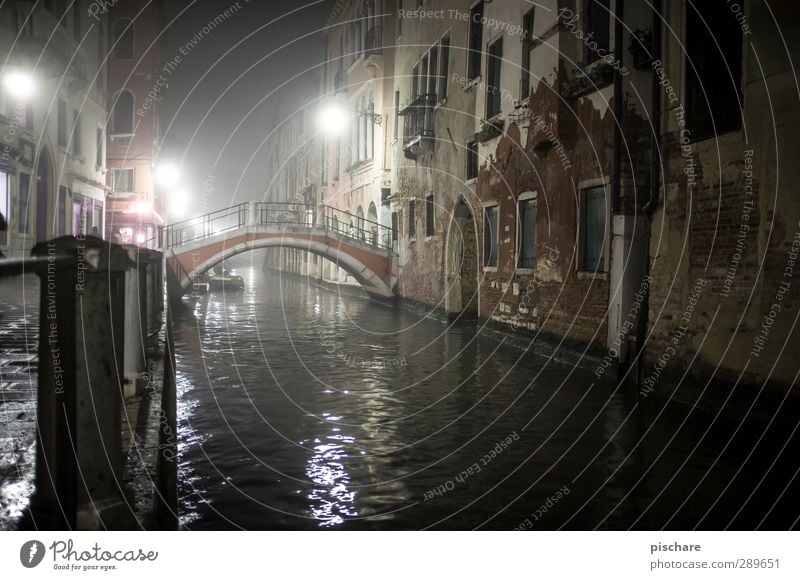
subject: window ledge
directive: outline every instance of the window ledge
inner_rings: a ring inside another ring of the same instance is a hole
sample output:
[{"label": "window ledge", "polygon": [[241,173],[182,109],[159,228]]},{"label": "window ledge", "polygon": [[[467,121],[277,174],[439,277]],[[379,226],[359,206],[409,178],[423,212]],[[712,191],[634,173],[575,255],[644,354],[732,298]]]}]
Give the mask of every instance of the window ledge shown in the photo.
[{"label": "window ledge", "polygon": [[497,272],[498,269],[497,266],[484,266],[482,267],[484,272]]},{"label": "window ledge", "polygon": [[531,275],[535,273],[535,268],[523,268],[519,267],[514,270],[515,274],[526,275]]},{"label": "window ledge", "polygon": [[578,271],[577,272],[577,280],[608,280],[608,274],[609,273],[605,272]]}]

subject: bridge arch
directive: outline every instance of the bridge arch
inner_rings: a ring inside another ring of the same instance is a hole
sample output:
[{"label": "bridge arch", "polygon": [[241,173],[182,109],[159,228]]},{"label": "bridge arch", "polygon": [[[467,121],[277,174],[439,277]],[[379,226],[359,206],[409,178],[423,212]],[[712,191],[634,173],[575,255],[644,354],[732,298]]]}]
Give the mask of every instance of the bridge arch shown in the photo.
[{"label": "bridge arch", "polygon": [[[327,259],[340,267],[360,283],[365,290],[372,295],[384,299],[394,299],[391,259],[384,255],[380,255],[373,251],[344,241],[333,235],[314,236],[298,235],[283,232],[279,235],[247,236],[243,239],[224,239],[205,245],[201,248],[187,249],[173,255],[181,264],[188,277],[182,284],[182,290],[186,291],[191,281],[226,260],[245,252],[266,248],[289,248],[303,250]],[[186,268],[186,256],[192,266]]]}]

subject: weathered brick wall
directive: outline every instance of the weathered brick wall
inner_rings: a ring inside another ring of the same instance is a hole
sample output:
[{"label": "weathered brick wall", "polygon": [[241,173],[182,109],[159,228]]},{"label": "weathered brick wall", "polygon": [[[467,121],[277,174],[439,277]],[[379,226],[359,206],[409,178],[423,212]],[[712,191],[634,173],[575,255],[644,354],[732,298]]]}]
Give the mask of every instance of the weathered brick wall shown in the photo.
[{"label": "weathered brick wall", "polygon": [[[677,110],[665,111],[668,134],[664,137],[665,183],[659,207],[653,218],[650,253],[653,279],[650,306],[651,339],[648,344],[648,376],[654,379],[653,389],[665,389],[663,377],[689,371],[690,376],[714,377],[730,383],[750,384],[753,393],[769,376],[768,387],[793,382],[797,367],[795,357],[800,341],[794,328],[800,294],[800,281],[794,264],[800,238],[800,207],[797,202],[796,185],[800,172],[795,161],[800,155],[796,136],[800,127],[797,116],[780,114],[794,107],[796,95],[791,68],[785,55],[771,54],[758,64],[751,51],[746,51],[743,97],[744,108],[743,129],[701,141],[685,140],[681,149]],[[748,16],[752,31],[749,43],[768,44],[775,27],[764,7],[754,4]],[[672,64],[668,76],[680,95],[680,47],[672,47],[664,59]],[[792,27],[800,28],[794,19]]]}]

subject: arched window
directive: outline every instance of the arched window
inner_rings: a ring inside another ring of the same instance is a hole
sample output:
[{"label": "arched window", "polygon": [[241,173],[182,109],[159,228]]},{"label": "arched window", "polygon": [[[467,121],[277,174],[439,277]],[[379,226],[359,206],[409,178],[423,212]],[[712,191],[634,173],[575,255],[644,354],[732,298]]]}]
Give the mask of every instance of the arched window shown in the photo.
[{"label": "arched window", "polygon": [[116,20],[113,26],[113,38],[112,42],[113,50],[113,58],[118,59],[132,59],[134,56],[134,24],[129,18]]},{"label": "arched window", "polygon": [[121,90],[114,103],[112,122],[112,133],[116,135],[121,135],[132,134],[134,131],[134,120],[135,98],[132,92],[128,90]]}]

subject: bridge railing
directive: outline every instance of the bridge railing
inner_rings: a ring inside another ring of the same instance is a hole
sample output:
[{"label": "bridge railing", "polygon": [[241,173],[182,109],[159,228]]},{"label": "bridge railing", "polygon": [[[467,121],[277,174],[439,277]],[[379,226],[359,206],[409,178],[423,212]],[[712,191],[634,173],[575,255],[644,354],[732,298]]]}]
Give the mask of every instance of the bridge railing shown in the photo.
[{"label": "bridge railing", "polygon": [[383,249],[392,249],[391,229],[378,223],[338,209],[322,205],[272,202],[258,202],[256,206],[256,225],[280,225],[296,227],[321,228],[334,231],[340,235],[352,238],[364,244]]},{"label": "bridge railing", "polygon": [[317,211],[316,206],[312,204],[308,204],[277,202],[257,202],[255,205],[255,221],[256,225],[281,225],[297,227],[316,227],[317,223]]},{"label": "bridge railing", "polygon": [[248,202],[244,202],[232,207],[216,211],[191,219],[169,225],[165,228],[163,244],[167,248],[181,245],[186,243],[211,237],[218,234],[246,227],[248,223]]},{"label": "bridge railing", "polygon": [[323,206],[324,228],[336,231],[341,235],[350,237],[368,245],[388,250],[392,250],[392,229],[368,219],[331,207]]},{"label": "bridge railing", "polygon": [[272,202],[256,202],[253,206],[254,215],[250,215],[250,202],[245,202],[234,206],[167,226],[163,231],[163,247],[167,248],[179,246],[187,243],[212,237],[218,234],[244,228],[250,225],[281,226],[327,229],[369,246],[387,250],[392,250],[392,232],[391,228],[357,215],[324,205]]}]

